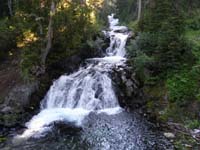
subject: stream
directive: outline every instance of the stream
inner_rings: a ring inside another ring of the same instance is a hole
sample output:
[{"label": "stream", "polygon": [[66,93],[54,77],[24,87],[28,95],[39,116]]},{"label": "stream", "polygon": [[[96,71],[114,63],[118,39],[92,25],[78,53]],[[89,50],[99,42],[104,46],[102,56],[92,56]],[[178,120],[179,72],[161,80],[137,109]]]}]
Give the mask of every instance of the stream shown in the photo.
[{"label": "stream", "polygon": [[26,123],[26,129],[20,134],[14,136],[3,149],[6,150],[10,149],[23,150],[89,150],[87,149],[96,150],[169,150],[173,149],[170,143],[156,128],[153,124],[149,122],[140,114],[136,111],[132,112],[128,112],[120,107],[114,85],[111,76],[112,69],[118,66],[122,67],[126,65],[126,53],[125,46],[130,33],[127,27],[118,25],[120,21],[112,15],[108,16],[109,26],[109,30],[103,31],[106,36],[110,38],[110,44],[101,58],[93,58],[86,60],[86,65],[70,75],[63,75],[53,83],[45,97],[41,102],[40,112],[34,116],[30,121]]}]

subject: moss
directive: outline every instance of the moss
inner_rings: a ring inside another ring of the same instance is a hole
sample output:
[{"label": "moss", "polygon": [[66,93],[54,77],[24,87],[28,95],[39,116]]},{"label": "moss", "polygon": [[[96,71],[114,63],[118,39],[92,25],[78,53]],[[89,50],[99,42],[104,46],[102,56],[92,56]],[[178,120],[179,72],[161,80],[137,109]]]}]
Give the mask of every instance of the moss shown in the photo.
[{"label": "moss", "polygon": [[164,81],[159,81],[159,83],[155,84],[152,86],[145,86],[144,89],[146,94],[152,97],[154,97],[162,101],[164,96],[164,94],[165,96],[167,91],[164,83]]},{"label": "moss", "polygon": [[189,120],[185,122],[187,123],[186,126],[191,129],[195,129],[200,128],[200,120],[194,119],[196,120]]},{"label": "moss", "polygon": [[185,33],[186,38],[193,42],[199,46],[200,46],[200,30],[195,30],[197,31],[193,30],[187,30],[186,35]]},{"label": "moss", "polygon": [[[168,122],[172,122],[181,124],[184,127],[188,129],[195,129],[199,127],[200,126],[200,122],[196,117],[194,113],[187,109],[191,109],[192,106],[193,108],[193,104],[183,107],[181,107],[175,103],[173,103],[168,100],[167,93],[168,93],[167,89],[165,85],[165,81],[164,80],[158,84],[151,86],[145,86],[144,90],[145,94],[149,96],[148,98],[149,98],[146,105],[148,111],[152,114],[150,115],[154,115],[158,122],[162,122],[164,124]],[[188,134],[177,130],[173,130],[170,128],[162,128],[162,129],[167,131],[170,129],[171,131],[169,132],[172,132],[176,134],[176,138],[172,141],[174,145],[176,150],[199,150],[199,146],[197,142]]]},{"label": "moss", "polygon": [[130,21],[128,25],[128,28],[135,32],[136,31],[138,31],[138,21]]},{"label": "moss", "polygon": [[[168,122],[180,123],[181,124],[186,127],[194,129],[195,128],[199,127],[199,123],[200,123],[197,119],[196,121],[195,118],[194,114],[189,111],[185,111],[188,109],[184,107],[180,107],[174,103],[169,102],[168,100],[164,98],[167,94],[167,90],[164,85],[165,84],[159,84],[161,85],[157,85],[145,87],[145,92],[149,97],[149,99],[146,105],[148,111],[149,109],[151,114],[151,115],[155,116],[155,117],[158,122],[162,122],[164,124]],[[174,145],[176,150],[197,150],[199,149],[198,144],[191,136],[181,132],[177,132],[176,130],[172,130],[169,132],[172,132],[176,134],[176,138],[172,141]],[[164,129],[162,130],[166,130],[168,131],[169,129],[162,128]]]},{"label": "moss", "polygon": [[147,108],[149,109],[153,109],[154,105],[153,101],[149,100],[147,103]]},{"label": "moss", "polygon": [[199,150],[199,147],[197,143],[194,139],[189,136],[184,134],[178,133],[176,136],[176,138],[174,142],[174,147],[175,145],[176,150]]},{"label": "moss", "polygon": [[6,115],[2,115],[0,119],[1,121],[4,125],[9,127],[17,124],[19,119],[19,116],[21,115],[17,114],[4,114]]},{"label": "moss", "polygon": [[1,137],[0,135],[0,143],[4,142],[8,139],[5,137]]},{"label": "moss", "polygon": [[[198,103],[193,103],[193,101],[190,101],[187,106],[181,106],[176,103],[171,103],[173,102],[169,101],[168,91],[165,85],[165,81],[161,81],[160,84],[158,84],[151,86],[145,86],[144,89],[145,95],[149,96],[148,97],[148,100],[146,105],[147,109],[155,115],[156,115],[156,118],[162,122],[166,122],[171,121],[179,123],[181,123],[185,126],[196,127],[198,126],[199,122],[195,113],[196,113],[195,107],[198,107]],[[192,109],[193,111],[189,110]]]}]

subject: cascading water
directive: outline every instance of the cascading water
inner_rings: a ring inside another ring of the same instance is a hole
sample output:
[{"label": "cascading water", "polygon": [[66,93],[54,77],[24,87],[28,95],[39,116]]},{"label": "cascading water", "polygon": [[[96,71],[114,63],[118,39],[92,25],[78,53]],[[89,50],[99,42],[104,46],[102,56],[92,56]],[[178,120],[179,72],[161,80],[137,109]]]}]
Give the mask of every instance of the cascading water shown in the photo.
[{"label": "cascading water", "polygon": [[37,115],[32,118],[26,125],[27,129],[20,137],[29,137],[33,136],[36,137],[40,136],[51,128],[51,124],[58,121],[71,122],[75,123],[78,126],[80,126],[82,121],[90,112],[105,113],[109,115],[117,113],[121,111],[117,98],[113,89],[112,81],[109,75],[109,71],[115,66],[124,64],[126,59],[125,57],[126,53],[125,48],[126,43],[129,33],[127,27],[123,26],[118,26],[118,19],[115,19],[113,14],[108,17],[110,25],[110,30],[104,32],[110,39],[110,46],[106,50],[106,56],[102,58],[97,58],[89,59],[88,64],[86,67],[81,68],[76,72],[70,75],[63,75],[57,80],[53,84],[45,97],[41,103],[41,112]]},{"label": "cascading water", "polygon": [[[37,150],[35,149],[47,150],[51,149],[58,150],[174,150],[173,146],[163,135],[154,124],[146,120],[140,110],[128,111],[122,109],[119,105],[115,92],[111,78],[111,75],[114,75],[114,79],[118,80],[118,73],[122,75],[119,79],[119,83],[114,84],[128,83],[129,82],[123,83],[123,75],[130,75],[126,70],[129,66],[125,66],[126,56],[125,46],[129,35],[128,27],[122,26],[118,26],[118,19],[114,19],[114,15],[108,16],[110,27],[109,31],[103,31],[106,36],[110,38],[110,46],[105,50],[104,57],[87,59],[85,67],[80,68],[79,71],[69,75],[63,75],[57,80],[53,84],[41,103],[41,109],[40,113],[36,115],[26,124],[27,128],[22,135],[16,136],[6,143],[4,150],[10,149],[21,150]],[[122,88],[123,93],[127,91]],[[133,76],[127,78],[129,80]],[[15,130],[12,135],[16,133]]]}]

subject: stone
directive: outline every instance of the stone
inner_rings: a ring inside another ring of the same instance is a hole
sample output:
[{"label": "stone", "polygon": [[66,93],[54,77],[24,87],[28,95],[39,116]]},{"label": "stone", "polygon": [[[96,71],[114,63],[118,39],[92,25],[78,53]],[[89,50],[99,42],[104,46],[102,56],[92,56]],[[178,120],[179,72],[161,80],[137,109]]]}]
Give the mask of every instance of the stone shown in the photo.
[{"label": "stone", "polygon": [[175,138],[175,135],[173,133],[167,132],[168,133],[164,133],[164,135],[166,138],[173,139]]},{"label": "stone", "polygon": [[194,138],[200,139],[200,129],[194,129],[191,133]]},{"label": "stone", "polygon": [[192,148],[192,145],[186,144],[183,145],[188,148]]},{"label": "stone", "polygon": [[133,83],[129,78],[126,83],[127,88],[128,87],[132,87],[133,85]]},{"label": "stone", "polygon": [[196,134],[200,134],[200,129],[194,129],[194,133]]},{"label": "stone", "polygon": [[5,110],[5,111],[9,109],[9,107],[10,107],[16,110],[23,109],[23,108],[28,106],[30,102],[31,96],[36,90],[38,85],[37,82],[34,83],[19,85],[13,88],[5,99],[4,105],[8,107]]},{"label": "stone", "polygon": [[1,109],[2,114],[3,113],[7,113],[12,112],[12,108],[8,106],[5,106],[5,107]]},{"label": "stone", "polygon": [[126,83],[127,81],[126,77],[127,76],[123,75],[121,77],[123,83]]}]

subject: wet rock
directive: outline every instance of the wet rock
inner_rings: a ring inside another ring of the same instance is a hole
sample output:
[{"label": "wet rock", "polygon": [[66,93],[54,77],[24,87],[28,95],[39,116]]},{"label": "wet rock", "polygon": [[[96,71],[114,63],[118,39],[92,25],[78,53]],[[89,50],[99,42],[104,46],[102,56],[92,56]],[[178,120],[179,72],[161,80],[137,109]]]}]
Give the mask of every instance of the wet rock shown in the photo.
[{"label": "wet rock", "polygon": [[194,133],[196,134],[200,134],[200,129],[194,129]]},{"label": "wet rock", "polygon": [[1,112],[4,113],[8,113],[12,112],[12,108],[8,106],[2,106]]},{"label": "wet rock", "polygon": [[164,136],[169,139],[174,139],[175,137],[176,136],[172,133],[168,132],[169,133],[164,133]]},{"label": "wet rock", "polygon": [[125,112],[111,116],[108,116],[104,114],[94,115],[96,114],[91,114],[85,119],[89,121],[85,124],[84,124],[82,137],[84,137],[90,145],[94,145],[93,150],[99,149],[103,149],[116,150],[120,149],[129,150],[168,150],[166,149],[172,150],[173,148],[170,143],[166,140],[164,136],[151,132],[151,129],[155,131],[153,126],[149,126],[143,122],[144,120],[138,114],[134,114]]},{"label": "wet rock", "polygon": [[5,127],[10,127],[10,128],[15,126],[18,122],[19,116],[16,114],[0,114],[1,116],[0,124],[1,124]]},{"label": "wet rock", "polygon": [[37,82],[34,82],[34,83],[18,85],[13,88],[9,93],[7,97],[5,98],[4,102],[0,107],[1,111],[0,112],[0,124],[1,124],[6,128],[12,128],[19,125],[23,124],[23,122],[25,119],[27,114],[25,110],[29,105],[31,101],[31,97],[34,92],[36,91],[37,87]]},{"label": "wet rock", "polygon": [[59,121],[54,123],[53,122],[54,130],[61,133],[74,133],[79,132],[83,129],[79,126],[76,126],[75,123],[71,122],[63,122]]},{"label": "wet rock", "polygon": [[126,75],[122,75],[121,78],[123,83],[126,83],[127,81],[126,77],[124,76]]},{"label": "wet rock", "polygon": [[24,108],[28,106],[30,102],[31,96],[35,91],[37,89],[38,83],[36,82],[33,83],[20,85],[19,85],[13,88],[5,99],[4,104],[4,106],[7,106],[3,109],[5,110],[12,109],[17,112],[22,110]]},{"label": "wet rock", "polygon": [[186,144],[183,145],[187,148],[190,148],[191,150],[192,146],[193,145]]},{"label": "wet rock", "polygon": [[143,97],[143,93],[139,82],[136,77],[136,72],[135,74],[134,69],[127,64],[122,66],[117,66],[114,70],[112,74],[112,79],[115,85],[119,102],[122,107],[126,108],[130,107],[129,108],[133,109],[141,107],[145,103],[145,99]]},{"label": "wet rock", "polygon": [[130,31],[129,34],[129,38],[130,38],[134,39],[136,36],[136,34],[134,32]]},{"label": "wet rock", "polygon": [[133,85],[133,83],[129,78],[126,83],[127,88],[128,87],[132,87]]},{"label": "wet rock", "polygon": [[134,84],[133,83],[129,78],[125,84],[126,84],[126,90],[127,96],[130,96],[128,97],[132,96],[132,94],[134,90]]},{"label": "wet rock", "polygon": [[193,129],[195,130],[191,131],[192,136],[196,139],[199,139],[200,141],[200,129]]}]

